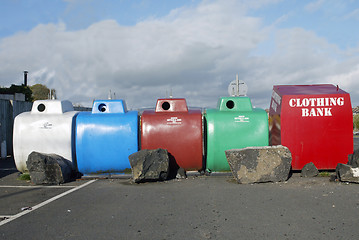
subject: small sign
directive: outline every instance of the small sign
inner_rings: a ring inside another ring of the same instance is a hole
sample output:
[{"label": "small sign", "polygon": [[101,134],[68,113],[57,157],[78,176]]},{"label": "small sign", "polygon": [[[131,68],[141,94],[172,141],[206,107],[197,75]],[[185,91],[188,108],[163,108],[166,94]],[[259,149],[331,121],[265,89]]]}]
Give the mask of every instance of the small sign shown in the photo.
[{"label": "small sign", "polygon": [[288,103],[291,108],[300,108],[302,117],[329,117],[333,116],[332,113],[332,109],[334,108],[343,107],[344,105],[344,97],[321,97],[317,98],[291,98]]},{"label": "small sign", "polygon": [[52,123],[46,122],[45,122],[39,127],[42,129],[52,129]]},{"label": "small sign", "polygon": [[235,122],[249,122],[249,117],[244,117],[246,116],[239,115],[239,116],[234,118]]},{"label": "small sign", "polygon": [[52,129],[52,125],[53,127],[52,123],[46,122],[42,124],[40,128],[43,129]]},{"label": "small sign", "polygon": [[238,75],[236,75],[236,80],[234,80],[229,84],[228,88],[228,92],[230,96],[246,96],[248,89],[248,88],[245,82],[238,79]]},{"label": "small sign", "polygon": [[181,119],[177,117],[172,117],[168,119],[167,120],[167,124],[170,125],[178,125],[182,124],[182,119]]}]

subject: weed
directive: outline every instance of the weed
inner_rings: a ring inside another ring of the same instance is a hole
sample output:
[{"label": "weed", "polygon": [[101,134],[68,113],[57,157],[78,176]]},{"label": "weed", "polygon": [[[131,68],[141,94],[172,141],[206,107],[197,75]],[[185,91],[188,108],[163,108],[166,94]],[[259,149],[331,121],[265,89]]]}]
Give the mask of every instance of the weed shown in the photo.
[{"label": "weed", "polygon": [[28,181],[31,180],[30,175],[28,173],[25,173],[21,174],[18,178],[18,180]]},{"label": "weed", "polygon": [[330,177],[331,173],[329,172],[327,172],[323,171],[325,172],[321,172],[317,175],[320,177]]}]

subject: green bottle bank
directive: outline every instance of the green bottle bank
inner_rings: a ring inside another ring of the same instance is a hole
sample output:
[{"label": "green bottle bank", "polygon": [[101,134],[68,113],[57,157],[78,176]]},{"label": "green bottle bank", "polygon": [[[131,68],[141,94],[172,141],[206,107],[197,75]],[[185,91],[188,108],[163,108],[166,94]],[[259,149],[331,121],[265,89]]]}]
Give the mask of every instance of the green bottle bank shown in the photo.
[{"label": "green bottle bank", "polygon": [[206,167],[207,171],[212,172],[225,171],[229,171],[230,168],[225,155],[225,150],[234,149],[239,149],[254,146],[268,146],[268,115],[263,109],[253,108],[249,97],[241,96],[233,97],[224,97],[219,99],[217,109],[206,109],[204,116],[206,123],[206,136],[207,140],[206,153],[207,158]]}]

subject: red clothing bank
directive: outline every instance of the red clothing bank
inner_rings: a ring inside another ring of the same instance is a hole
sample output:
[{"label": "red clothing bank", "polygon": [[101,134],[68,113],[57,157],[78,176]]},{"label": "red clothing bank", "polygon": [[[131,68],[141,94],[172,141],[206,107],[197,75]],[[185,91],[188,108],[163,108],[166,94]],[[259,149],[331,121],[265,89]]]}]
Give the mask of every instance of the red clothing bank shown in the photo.
[{"label": "red clothing bank", "polygon": [[313,162],[317,168],[322,170],[329,169],[335,169],[338,163],[348,163],[348,155],[353,153],[353,118],[351,102],[349,93],[342,90],[337,86],[329,84],[321,84],[317,85],[278,85],[273,87],[269,113],[269,117],[270,145],[282,145],[288,147],[292,154],[292,170],[301,170],[308,163]]}]

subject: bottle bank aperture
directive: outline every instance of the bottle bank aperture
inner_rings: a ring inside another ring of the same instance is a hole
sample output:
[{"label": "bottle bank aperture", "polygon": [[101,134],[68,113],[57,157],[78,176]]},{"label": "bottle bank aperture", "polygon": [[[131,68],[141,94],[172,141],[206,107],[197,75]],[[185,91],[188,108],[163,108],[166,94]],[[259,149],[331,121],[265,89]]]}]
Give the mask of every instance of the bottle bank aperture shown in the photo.
[{"label": "bottle bank aperture", "polygon": [[353,153],[353,121],[351,101],[349,94],[338,87],[330,84],[321,84],[317,85],[278,85],[273,87],[272,97],[270,102],[269,119],[270,145],[283,145],[289,148],[292,154],[292,166],[293,170],[300,170],[308,163],[313,162],[318,169],[335,169],[338,163],[347,163],[348,159],[348,155]]}]

